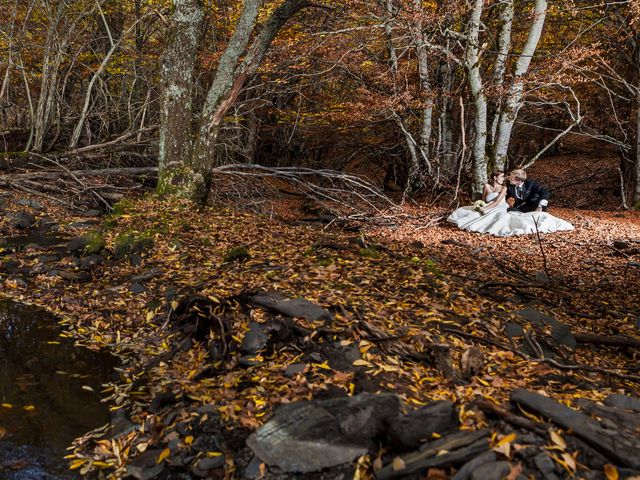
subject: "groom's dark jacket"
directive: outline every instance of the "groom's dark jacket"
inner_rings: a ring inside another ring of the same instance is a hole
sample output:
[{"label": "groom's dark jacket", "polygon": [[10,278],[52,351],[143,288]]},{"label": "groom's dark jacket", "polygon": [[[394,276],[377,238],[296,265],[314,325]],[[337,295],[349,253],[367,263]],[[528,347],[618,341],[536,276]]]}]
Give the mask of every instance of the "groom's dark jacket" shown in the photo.
[{"label": "groom's dark jacket", "polygon": [[[537,209],[541,200],[546,200],[548,201],[550,194],[549,190],[532,180],[527,179],[522,185],[520,193],[517,194],[515,185],[508,184],[507,189],[507,199],[512,197],[515,201],[514,206],[509,210],[515,210],[523,212],[529,212]],[[542,209],[546,211],[546,202]]]}]

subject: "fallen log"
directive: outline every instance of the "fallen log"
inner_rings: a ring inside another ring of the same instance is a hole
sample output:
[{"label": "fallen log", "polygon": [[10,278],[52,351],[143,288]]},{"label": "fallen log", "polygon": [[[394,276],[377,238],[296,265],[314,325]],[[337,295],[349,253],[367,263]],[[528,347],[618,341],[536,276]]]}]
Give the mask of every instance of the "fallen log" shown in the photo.
[{"label": "fallen log", "polygon": [[629,437],[616,430],[609,430],[602,427],[592,418],[578,411],[561,404],[552,399],[524,389],[517,389],[512,392],[511,401],[531,410],[548,418],[563,428],[572,430],[572,433],[609,458],[616,464],[633,468],[640,468],[640,457],[638,453],[640,449],[640,443],[638,439]]},{"label": "fallen log", "polygon": [[640,340],[634,338],[629,336],[621,335],[613,335],[609,336],[590,333],[574,333],[573,335],[578,343],[584,343],[600,345],[640,348]]},{"label": "fallen log", "polygon": [[489,450],[489,443],[486,439],[491,432],[487,429],[470,432],[459,432],[425,444],[421,447],[420,451],[411,453],[400,457],[401,462],[392,462],[374,473],[377,480],[385,480],[397,478],[434,467],[453,466],[461,465]]},{"label": "fallen log", "polygon": [[546,430],[529,419],[513,413],[489,400],[483,397],[479,397],[474,400],[473,404],[475,405],[486,414],[497,417],[504,420],[514,426],[526,429],[542,435],[546,435]]}]

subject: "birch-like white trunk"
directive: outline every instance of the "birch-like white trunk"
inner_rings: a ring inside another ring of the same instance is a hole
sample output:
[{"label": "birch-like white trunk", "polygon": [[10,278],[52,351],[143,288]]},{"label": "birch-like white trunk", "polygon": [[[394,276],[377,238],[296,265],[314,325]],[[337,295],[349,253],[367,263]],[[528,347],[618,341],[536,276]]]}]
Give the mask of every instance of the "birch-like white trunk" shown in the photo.
[{"label": "birch-like white trunk", "polygon": [[470,15],[465,56],[465,65],[467,72],[468,82],[474,105],[474,135],[472,171],[473,177],[472,187],[474,198],[482,194],[483,187],[487,180],[487,163],[486,152],[487,130],[487,102],[480,70],[479,47],[479,39],[480,25],[484,2],[483,0],[474,0],[472,10]]},{"label": "birch-like white trunk", "polygon": [[533,14],[533,18],[524,48],[518,58],[509,91],[503,103],[494,146],[494,163],[496,168],[503,169],[507,163],[507,155],[512,129],[518,113],[523,103],[524,79],[542,34],[547,10],[547,0],[535,0]]},{"label": "birch-like white trunk", "polygon": [[[504,84],[504,79],[509,52],[511,48],[511,38],[514,13],[514,5],[513,0],[502,0],[499,5],[500,11],[500,31],[498,37],[498,51],[494,65],[492,82],[498,92]],[[496,104],[492,124],[490,142],[495,145],[496,134],[502,105],[502,95],[499,95]]]}]

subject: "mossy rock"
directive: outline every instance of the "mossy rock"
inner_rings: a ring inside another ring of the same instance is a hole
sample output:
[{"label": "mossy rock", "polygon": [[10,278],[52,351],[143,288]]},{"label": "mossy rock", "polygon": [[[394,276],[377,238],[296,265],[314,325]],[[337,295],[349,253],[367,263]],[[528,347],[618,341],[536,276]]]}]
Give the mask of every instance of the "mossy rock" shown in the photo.
[{"label": "mossy rock", "polygon": [[102,232],[95,230],[97,231],[91,231],[70,241],[66,248],[73,254],[79,256],[92,255],[97,254],[105,248],[106,242]]},{"label": "mossy rock", "polygon": [[227,253],[223,259],[224,263],[235,262],[243,262],[251,258],[249,250],[246,246],[238,246],[230,249]]},{"label": "mossy rock", "polygon": [[154,241],[150,232],[144,232],[140,234],[132,232],[125,232],[116,236],[114,243],[114,253],[115,257],[120,259],[135,254],[142,254],[148,252],[154,245]]},{"label": "mossy rock", "polygon": [[372,247],[367,247],[365,248],[361,248],[359,251],[360,256],[364,257],[365,258],[379,258],[380,256],[380,252],[376,249]]}]

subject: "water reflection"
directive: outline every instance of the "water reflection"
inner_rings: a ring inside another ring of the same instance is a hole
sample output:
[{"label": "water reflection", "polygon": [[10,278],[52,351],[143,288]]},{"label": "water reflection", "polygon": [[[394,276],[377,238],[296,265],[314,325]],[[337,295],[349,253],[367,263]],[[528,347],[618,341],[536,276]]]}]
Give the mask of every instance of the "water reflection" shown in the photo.
[{"label": "water reflection", "polygon": [[[6,301],[0,299],[0,405],[0,433],[6,454],[9,445],[13,445],[17,455],[21,447],[46,451],[48,456],[53,451],[58,458],[58,464],[64,464],[61,458],[65,449],[74,438],[108,421],[108,409],[99,400],[100,385],[109,379],[114,367],[113,357],[95,353],[83,348],[74,347],[72,340],[59,337],[61,331],[54,318],[42,310]],[[0,460],[11,463],[0,455]],[[0,479],[4,473],[7,469],[0,471]]]}]

